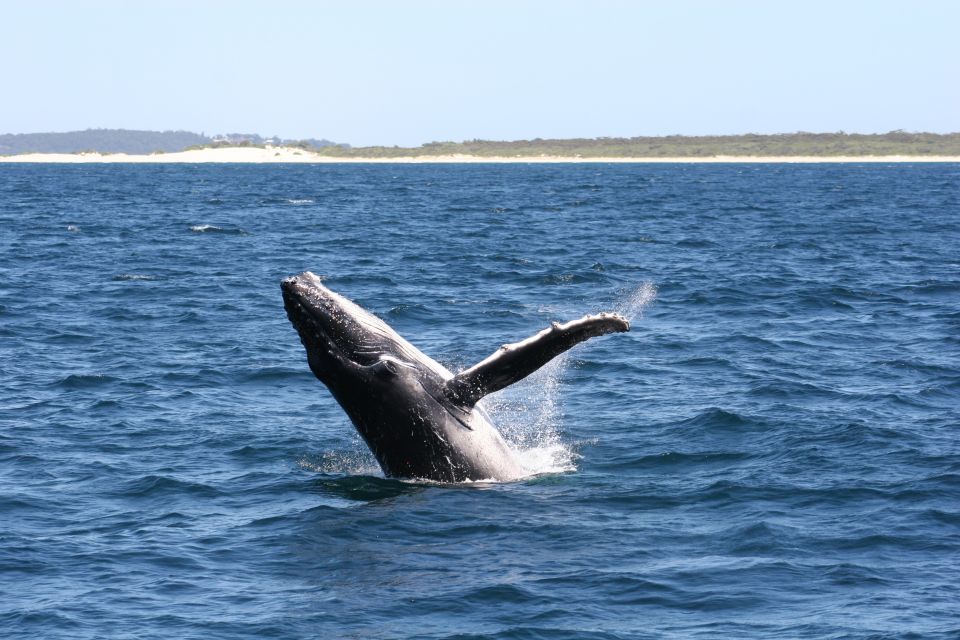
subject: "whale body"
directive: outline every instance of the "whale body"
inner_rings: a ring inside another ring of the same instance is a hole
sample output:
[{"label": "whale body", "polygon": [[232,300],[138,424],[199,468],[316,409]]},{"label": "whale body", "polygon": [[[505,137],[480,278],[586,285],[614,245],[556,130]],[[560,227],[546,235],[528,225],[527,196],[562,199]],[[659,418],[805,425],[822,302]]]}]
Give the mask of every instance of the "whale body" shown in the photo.
[{"label": "whale body", "polygon": [[305,348],[309,367],[343,408],[378,461],[386,476],[447,482],[491,480],[507,481],[528,475],[478,402],[485,396],[521,380],[564,351],[591,337],[630,330],[630,323],[620,315],[608,313],[587,316],[564,324],[556,323],[523,341],[505,345],[476,365],[455,374],[414,347],[380,319],[343,296],[328,289],[314,273],[305,272],[281,281],[285,309]]}]

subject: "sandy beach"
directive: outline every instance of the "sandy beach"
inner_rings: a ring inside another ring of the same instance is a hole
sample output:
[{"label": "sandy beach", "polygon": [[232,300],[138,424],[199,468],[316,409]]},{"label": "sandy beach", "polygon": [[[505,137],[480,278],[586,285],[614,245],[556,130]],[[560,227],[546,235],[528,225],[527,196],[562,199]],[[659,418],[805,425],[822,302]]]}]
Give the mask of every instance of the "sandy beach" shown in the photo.
[{"label": "sandy beach", "polygon": [[656,157],[592,157],[540,156],[492,157],[461,155],[423,156],[386,158],[338,157],[326,156],[297,148],[295,147],[239,147],[211,148],[168,153],[142,155],[86,153],[68,154],[25,154],[0,157],[0,163],[242,163],[386,163],[407,164],[430,163],[929,163],[960,162],[960,156],[785,156]]}]

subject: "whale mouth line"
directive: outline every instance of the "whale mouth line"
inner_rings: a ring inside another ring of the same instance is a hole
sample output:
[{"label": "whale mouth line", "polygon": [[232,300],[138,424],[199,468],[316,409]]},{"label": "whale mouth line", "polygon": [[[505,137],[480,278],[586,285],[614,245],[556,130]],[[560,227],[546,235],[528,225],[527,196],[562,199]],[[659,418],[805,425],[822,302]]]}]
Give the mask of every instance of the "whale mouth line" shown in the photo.
[{"label": "whale mouth line", "polygon": [[288,317],[294,326],[308,350],[322,351],[330,357],[362,366],[368,366],[376,363],[383,356],[380,351],[365,350],[362,344],[357,344],[351,340],[345,331],[337,331],[337,321],[336,316],[342,314],[341,310],[328,308],[324,303],[323,292],[307,283],[303,284],[296,278],[288,278],[282,282],[283,296]]}]

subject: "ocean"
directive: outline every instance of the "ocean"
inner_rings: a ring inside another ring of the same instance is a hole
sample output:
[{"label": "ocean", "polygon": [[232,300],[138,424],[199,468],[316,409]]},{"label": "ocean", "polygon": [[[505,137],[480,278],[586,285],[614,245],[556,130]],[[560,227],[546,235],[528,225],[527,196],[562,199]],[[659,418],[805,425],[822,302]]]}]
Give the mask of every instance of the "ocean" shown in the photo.
[{"label": "ocean", "polygon": [[[0,638],[383,638],[388,639],[959,638],[960,621],[960,164],[856,164],[278,165],[7,165],[0,168]],[[304,351],[283,310],[279,281],[305,269],[324,275],[326,285],[379,315],[417,347],[454,370],[470,366],[501,346],[591,311],[618,310],[633,317],[632,332],[592,339],[516,386],[488,398],[486,407],[533,474],[518,482],[447,485],[386,479],[343,412],[307,367]]]}]

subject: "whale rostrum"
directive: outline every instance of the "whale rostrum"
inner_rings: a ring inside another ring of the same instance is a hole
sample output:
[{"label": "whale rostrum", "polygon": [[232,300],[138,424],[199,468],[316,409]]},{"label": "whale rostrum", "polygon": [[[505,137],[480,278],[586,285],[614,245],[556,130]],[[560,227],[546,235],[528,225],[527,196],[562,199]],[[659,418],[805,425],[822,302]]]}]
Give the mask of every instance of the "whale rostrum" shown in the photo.
[{"label": "whale rostrum", "polygon": [[449,482],[516,479],[527,474],[478,401],[484,397],[523,379],[558,355],[589,338],[631,329],[628,321],[618,314],[603,313],[552,325],[527,339],[503,346],[481,362],[456,374],[415,348],[378,317],[324,286],[316,274],[305,272],[281,281],[285,309],[305,348],[310,369],[330,390],[375,456],[386,476]]}]

